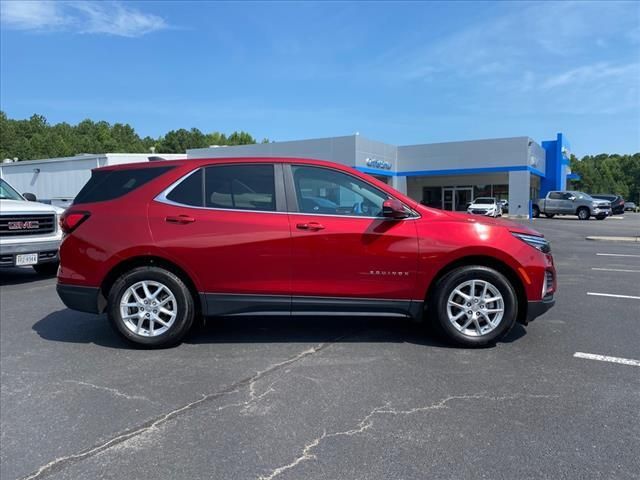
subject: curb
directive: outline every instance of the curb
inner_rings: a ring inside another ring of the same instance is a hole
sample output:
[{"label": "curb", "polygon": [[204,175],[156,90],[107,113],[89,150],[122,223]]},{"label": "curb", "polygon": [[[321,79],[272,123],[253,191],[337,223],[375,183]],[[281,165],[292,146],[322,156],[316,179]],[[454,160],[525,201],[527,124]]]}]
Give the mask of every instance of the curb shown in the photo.
[{"label": "curb", "polygon": [[640,236],[587,236],[585,240],[598,241],[621,242],[627,242],[640,243]]}]

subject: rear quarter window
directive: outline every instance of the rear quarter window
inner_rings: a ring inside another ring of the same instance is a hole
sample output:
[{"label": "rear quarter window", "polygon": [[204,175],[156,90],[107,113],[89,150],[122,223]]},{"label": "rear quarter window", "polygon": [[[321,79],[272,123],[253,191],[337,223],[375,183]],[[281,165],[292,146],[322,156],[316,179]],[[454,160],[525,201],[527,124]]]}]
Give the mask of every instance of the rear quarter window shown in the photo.
[{"label": "rear quarter window", "polygon": [[89,180],[74,199],[74,204],[98,202],[112,200],[125,195],[165,173],[174,167],[164,166],[165,167],[142,168],[136,168],[121,170],[98,170],[93,172]]}]

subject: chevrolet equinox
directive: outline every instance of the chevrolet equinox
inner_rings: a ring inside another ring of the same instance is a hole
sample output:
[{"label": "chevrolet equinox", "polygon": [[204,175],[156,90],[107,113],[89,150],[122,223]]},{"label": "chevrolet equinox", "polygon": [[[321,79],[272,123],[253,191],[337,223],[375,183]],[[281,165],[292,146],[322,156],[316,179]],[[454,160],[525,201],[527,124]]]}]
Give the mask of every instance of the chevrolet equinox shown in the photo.
[{"label": "chevrolet equinox", "polygon": [[235,158],[164,161],[97,168],[60,220],[64,236],[61,246],[57,290],[67,308],[99,314],[105,311],[114,329],[128,341],[147,347],[165,347],[179,343],[198,316],[288,315],[303,316],[387,316],[431,320],[450,341],[465,346],[482,346],[498,341],[518,322],[526,324],[553,306],[557,279],[549,244],[540,233],[517,223],[428,208],[366,174],[338,164],[317,160],[286,158]]}]

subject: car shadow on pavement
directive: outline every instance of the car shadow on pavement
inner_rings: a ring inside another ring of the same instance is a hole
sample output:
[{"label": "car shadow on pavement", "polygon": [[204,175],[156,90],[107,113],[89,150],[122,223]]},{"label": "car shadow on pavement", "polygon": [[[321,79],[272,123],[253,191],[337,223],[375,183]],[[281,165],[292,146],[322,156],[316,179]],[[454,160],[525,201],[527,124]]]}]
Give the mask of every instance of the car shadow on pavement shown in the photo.
[{"label": "car shadow on pavement", "polygon": [[23,267],[21,268],[9,268],[0,270],[0,286],[19,285],[27,283],[32,283],[36,281],[55,278],[55,274],[46,275],[37,273],[30,267]]},{"label": "car shadow on pavement", "polygon": [[51,341],[70,343],[94,344],[110,348],[128,349],[132,348],[114,332],[104,315],[99,316],[77,312],[67,309],[62,309],[51,313],[35,323],[32,328],[41,338]]},{"label": "car shadow on pavement", "polygon": [[[378,317],[371,318],[361,317],[229,317],[225,318],[210,318],[196,326],[183,342],[191,344],[270,343],[315,343],[334,342],[357,343],[406,343],[443,348],[459,348],[445,341],[431,328],[402,319]],[[32,329],[43,339],[59,342],[95,344],[109,348],[130,349],[136,348],[120,338],[112,329],[104,315],[98,316],[90,315],[64,309],[52,313],[35,323]],[[527,331],[518,323],[501,343],[510,343],[525,335]]]}]

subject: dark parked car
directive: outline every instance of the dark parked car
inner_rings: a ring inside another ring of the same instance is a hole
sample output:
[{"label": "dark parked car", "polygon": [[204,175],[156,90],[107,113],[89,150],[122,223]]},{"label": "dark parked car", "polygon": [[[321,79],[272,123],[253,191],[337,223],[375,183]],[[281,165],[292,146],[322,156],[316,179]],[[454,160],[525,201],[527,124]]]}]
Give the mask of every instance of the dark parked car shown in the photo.
[{"label": "dark parked car", "polygon": [[609,194],[593,194],[592,197],[597,199],[608,200],[611,204],[612,214],[623,214],[625,209],[625,202],[623,198],[619,195]]},{"label": "dark parked car", "polygon": [[637,207],[635,203],[633,202],[626,202],[624,208],[625,211],[630,211],[635,212]]}]

